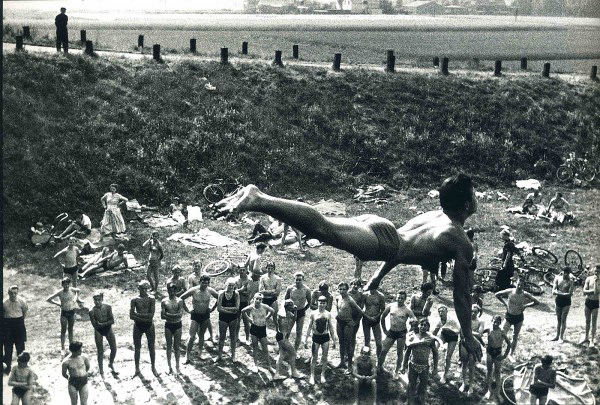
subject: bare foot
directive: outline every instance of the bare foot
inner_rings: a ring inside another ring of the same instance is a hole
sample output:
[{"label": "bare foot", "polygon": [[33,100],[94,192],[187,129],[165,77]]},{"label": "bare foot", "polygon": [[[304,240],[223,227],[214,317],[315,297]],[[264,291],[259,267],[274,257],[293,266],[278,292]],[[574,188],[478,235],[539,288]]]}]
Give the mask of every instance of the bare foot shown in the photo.
[{"label": "bare foot", "polygon": [[556,336],[549,341],[557,341],[560,339],[558,338],[560,337]]},{"label": "bare foot", "polygon": [[260,191],[255,185],[248,185],[240,190],[233,196],[225,199],[216,204],[219,215],[225,215],[231,213],[240,213],[246,211],[252,210],[253,205]]},{"label": "bare foot", "polygon": [[311,375],[310,379],[309,380],[309,384],[311,385],[315,385],[315,380],[314,375]]},{"label": "bare foot", "polygon": [[595,344],[594,340],[591,340],[589,343],[589,348],[593,348]]},{"label": "bare foot", "polygon": [[156,378],[157,376],[158,378],[159,374],[155,368],[156,367],[152,367],[152,372]]},{"label": "bare foot", "polygon": [[138,377],[142,378],[142,374],[140,370],[138,369],[137,369],[134,374],[133,377],[133,378]]},{"label": "bare foot", "polygon": [[189,365],[193,365],[193,363],[190,358],[187,358],[185,362],[182,364]]},{"label": "bare foot", "polygon": [[582,338],[579,342],[579,344],[585,344],[589,342],[589,341],[587,337]]},{"label": "bare foot", "polygon": [[169,367],[168,375],[169,374],[173,374],[173,371],[171,367]]},{"label": "bare foot", "polygon": [[119,373],[115,370],[114,365],[115,364],[109,364],[108,366],[110,370],[111,370],[113,374],[118,375]]}]

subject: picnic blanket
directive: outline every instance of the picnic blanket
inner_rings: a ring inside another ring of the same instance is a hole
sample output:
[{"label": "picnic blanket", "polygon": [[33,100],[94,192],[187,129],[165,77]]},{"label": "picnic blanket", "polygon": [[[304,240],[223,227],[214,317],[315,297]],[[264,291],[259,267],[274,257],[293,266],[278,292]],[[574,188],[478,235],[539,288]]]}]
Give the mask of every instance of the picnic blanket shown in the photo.
[{"label": "picnic blanket", "polygon": [[321,199],[318,203],[313,206],[317,211],[324,215],[346,215],[346,204],[339,202],[337,202],[331,199],[325,200]]},{"label": "picnic blanket", "polygon": [[207,249],[215,247],[225,247],[241,243],[236,240],[220,234],[207,228],[203,228],[195,233],[175,233],[166,239],[170,241],[177,241],[185,245],[195,247],[201,249]]},{"label": "picnic blanket", "polygon": [[181,224],[169,216],[168,215],[152,214],[148,216],[142,216],[141,221],[147,225],[153,228],[168,227],[181,226]]},{"label": "picnic blanket", "polygon": [[540,188],[541,184],[538,180],[534,179],[529,179],[525,180],[517,180],[515,185],[519,188],[524,189],[531,189],[536,190]]},{"label": "picnic blanket", "polygon": [[[548,397],[548,403],[570,405],[578,404],[587,405],[595,405],[595,398],[587,382],[582,378],[570,377],[562,372],[558,371],[556,377],[556,387],[549,390]],[[517,404],[529,404],[530,398],[529,388],[533,381],[533,367],[529,366],[519,368],[514,371],[514,377],[513,386],[515,398]]]},{"label": "picnic blanket", "polygon": [[353,197],[353,199],[359,202],[367,203],[374,202],[378,204],[382,204],[387,203],[387,199],[390,195],[389,191],[381,184],[374,185],[369,185],[366,189],[360,188],[357,189],[357,193]]},{"label": "picnic blanket", "polygon": [[201,210],[199,206],[195,206],[189,205],[187,207],[188,217],[188,221],[202,221],[203,219]]}]

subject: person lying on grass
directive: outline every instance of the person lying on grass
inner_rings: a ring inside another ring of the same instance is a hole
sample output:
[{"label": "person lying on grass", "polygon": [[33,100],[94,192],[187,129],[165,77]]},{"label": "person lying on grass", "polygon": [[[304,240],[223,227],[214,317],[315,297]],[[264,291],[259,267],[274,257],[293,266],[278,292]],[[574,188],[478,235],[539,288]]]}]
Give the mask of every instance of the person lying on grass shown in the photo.
[{"label": "person lying on grass", "polygon": [[235,194],[217,203],[218,215],[225,215],[250,211],[260,212],[271,216],[298,229],[310,238],[315,238],[334,247],[347,251],[364,261],[384,261],[382,265],[367,284],[366,289],[378,286],[386,275],[399,264],[414,264],[422,266],[432,272],[437,272],[439,262],[455,259],[455,266],[453,274],[455,308],[465,339],[465,347],[479,360],[482,354],[481,348],[472,335],[470,313],[471,301],[468,269],[473,256],[473,248],[463,229],[465,221],[478,210],[471,178],[461,173],[445,179],[439,190],[440,203],[442,210],[428,212],[413,218],[397,230],[391,221],[375,215],[366,215],[350,218],[329,218],[324,216],[313,207],[303,202],[273,197],[262,192],[254,185],[246,186]]},{"label": "person lying on grass", "polygon": [[114,252],[108,247],[103,248],[101,255],[95,260],[87,263],[82,267],[82,272],[79,276],[82,280],[92,275],[103,271],[116,269],[120,267],[127,268],[128,266],[127,260],[125,256],[125,248],[123,244],[119,244]]}]

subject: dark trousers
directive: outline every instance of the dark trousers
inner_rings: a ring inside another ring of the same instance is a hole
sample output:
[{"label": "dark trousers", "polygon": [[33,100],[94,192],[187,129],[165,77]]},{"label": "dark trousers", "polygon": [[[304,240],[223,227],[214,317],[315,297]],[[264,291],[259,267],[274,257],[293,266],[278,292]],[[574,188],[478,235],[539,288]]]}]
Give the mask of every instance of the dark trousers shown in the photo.
[{"label": "dark trousers", "polygon": [[68,53],[68,32],[66,31],[58,31],[57,29],[56,38],[56,47],[58,52],[62,51],[61,50],[61,44],[64,51],[66,53]]},{"label": "dark trousers", "polygon": [[15,346],[18,355],[25,350],[26,333],[23,318],[16,318],[12,319],[4,319],[3,326],[2,324],[4,330],[2,334],[4,353],[3,360],[7,365],[10,370],[13,352],[13,346]]}]

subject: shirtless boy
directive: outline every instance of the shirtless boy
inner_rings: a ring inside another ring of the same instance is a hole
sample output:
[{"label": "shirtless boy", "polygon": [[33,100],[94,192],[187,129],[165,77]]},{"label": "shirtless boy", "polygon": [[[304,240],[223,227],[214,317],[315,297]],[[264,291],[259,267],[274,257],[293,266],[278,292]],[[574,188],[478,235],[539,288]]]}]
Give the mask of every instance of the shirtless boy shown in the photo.
[{"label": "shirtless boy", "polygon": [[[247,268],[243,267],[238,267],[238,275],[235,279],[236,283],[236,291],[238,292],[240,299],[240,314],[243,309],[248,306],[253,296],[258,291],[258,287],[257,283],[255,290],[252,288],[255,284],[248,276]],[[240,316],[237,323],[235,336],[239,338],[239,331],[242,323],[244,324],[245,340],[240,340],[241,343],[245,344],[250,342],[249,331],[249,321],[245,318]]]},{"label": "shirtless boy", "polygon": [[294,347],[296,354],[298,351],[302,338],[302,334],[306,311],[310,307],[311,297],[311,292],[309,288],[304,285],[304,275],[301,271],[294,274],[295,284],[287,287],[284,299],[291,299],[297,309],[295,321],[291,323],[296,325],[296,331]]},{"label": "shirtless boy", "polygon": [[[488,335],[487,350],[486,348],[487,356],[486,362],[487,368],[486,380],[487,392],[484,399],[489,400],[493,396],[500,401],[502,400],[500,396],[501,372],[502,361],[506,358],[510,350],[510,340],[500,327],[503,318],[499,315],[494,315],[492,328],[488,328],[483,331],[483,334],[487,333]],[[506,342],[506,348],[504,353],[502,353],[502,348],[503,342]],[[492,379],[492,374],[494,375],[493,380]],[[495,383],[495,389],[493,387]]]},{"label": "shirtless boy", "polygon": [[264,297],[263,302],[266,305],[270,306],[276,313],[278,310],[278,306],[277,299],[280,293],[282,288],[282,284],[281,277],[275,274],[275,262],[268,262],[266,266],[267,273],[262,275],[260,279],[259,286],[259,292],[263,294]]},{"label": "shirtless boy", "polygon": [[449,377],[449,372],[453,354],[457,345],[460,331],[460,326],[457,320],[448,317],[448,308],[444,305],[440,305],[438,308],[439,320],[438,324],[434,327],[433,335],[437,336],[438,332],[441,331],[441,339],[443,343],[447,344],[444,373],[440,381],[443,385]]},{"label": "shirtless boy", "polygon": [[252,346],[254,366],[250,370],[256,374],[258,371],[258,364],[257,360],[258,354],[258,344],[260,343],[262,348],[265,353],[269,370],[273,373],[276,371],[271,367],[271,362],[268,351],[268,347],[266,327],[266,321],[268,317],[272,316],[276,313],[271,306],[263,304],[263,294],[259,292],[254,297],[253,304],[248,306],[242,310],[242,316],[247,317],[251,323],[250,332],[252,342]]},{"label": "shirtless boy", "polygon": [[11,405],[19,405],[19,403],[26,405],[30,404],[32,390],[35,384],[37,377],[35,373],[27,366],[30,359],[29,353],[24,351],[17,356],[17,366],[11,370],[8,380],[8,386],[12,386],[12,398]]},{"label": "shirtless boy", "polygon": [[70,237],[68,241],[68,245],[63,249],[54,255],[54,259],[58,257],[63,256],[63,277],[70,277],[73,287],[77,287],[78,271],[78,266],[77,259],[81,252],[79,248],[76,244],[76,240],[74,237]]},{"label": "shirtless boy", "polygon": [[571,267],[565,267],[562,273],[555,278],[553,282],[552,294],[556,296],[555,301],[555,310],[557,318],[557,329],[556,336],[551,340],[563,343],[564,335],[566,328],[567,319],[570,309],[572,295],[575,287],[574,282],[571,277]]},{"label": "shirtless boy", "polygon": [[[62,280],[62,289],[57,291],[48,297],[46,301],[61,308],[60,320],[61,328],[61,333],[60,337],[61,341],[61,350],[65,351],[65,336],[68,328],[69,343],[73,342],[73,329],[75,321],[75,310],[82,302],[79,298],[80,289],[71,287],[71,278],[65,276]],[[58,302],[54,300],[56,297],[60,298]]]},{"label": "shirtless boy", "polygon": [[322,295],[326,300],[326,310],[331,312],[333,305],[334,297],[329,291],[329,287],[326,281],[323,280],[319,282],[318,288],[313,290],[311,293],[311,303],[310,308],[313,312],[318,309],[318,300]]},{"label": "shirtless boy", "polygon": [[276,315],[276,320],[275,322],[277,331],[276,338],[279,350],[279,354],[276,364],[276,373],[273,377],[274,380],[282,380],[286,378],[282,375],[283,363],[286,362],[290,365],[291,371],[291,376],[294,378],[302,378],[303,376],[296,371],[296,349],[290,344],[289,337],[297,316],[297,307],[292,299],[286,299],[283,306]]},{"label": "shirtless boy", "polygon": [[168,283],[167,286],[168,297],[162,300],[161,305],[161,319],[165,319],[165,336],[167,347],[167,358],[169,370],[169,374],[173,373],[171,362],[171,355],[173,351],[175,355],[176,369],[176,375],[180,375],[180,351],[182,328],[182,317],[185,312],[189,312],[185,306],[181,298],[177,297],[177,285],[173,283]]},{"label": "shirtless boy", "polygon": [[[381,316],[381,325],[383,332],[386,336],[383,342],[382,350],[378,360],[378,371],[384,372],[384,365],[387,354],[393,345],[397,342],[397,358],[395,372],[397,378],[403,362],[403,354],[406,341],[407,330],[406,323],[409,318],[416,319],[414,313],[405,304],[407,296],[406,291],[402,290],[397,292],[396,298],[396,302],[389,304],[384,310]],[[389,313],[390,317],[390,330],[387,329],[385,320]]]},{"label": "shirtless boy", "polygon": [[361,350],[360,355],[356,358],[355,367],[353,373],[355,380],[354,388],[355,394],[355,405],[359,405],[359,394],[361,385],[367,384],[373,386],[373,404],[377,405],[377,369],[372,358],[371,358],[369,346],[364,346]]},{"label": "shirtless boy", "polygon": [[375,288],[372,288],[364,293],[365,306],[364,309],[365,313],[373,319],[372,321],[366,318],[362,321],[365,344],[368,348],[370,344],[371,330],[375,341],[377,359],[380,357],[382,349],[382,334],[380,324],[382,315],[386,307],[384,295]]},{"label": "shirtless boy", "polygon": [[152,232],[152,233],[150,238],[143,243],[142,247],[148,246],[149,250],[149,254],[147,272],[147,279],[150,284],[151,291],[157,291],[159,282],[158,283],[159,278],[160,262],[164,256],[162,245],[158,238],[160,234],[156,231]]},{"label": "shirtless boy", "polygon": [[[459,390],[467,393],[467,397],[473,395],[473,386],[475,366],[476,360],[466,349],[463,344],[462,334],[461,333],[459,345],[459,358],[461,361],[461,368],[462,380],[463,382]],[[484,324],[479,318],[479,313],[480,309],[476,304],[472,304],[472,321],[471,325],[473,335],[481,342],[481,336],[485,328]]]},{"label": "shirtless boy", "polygon": [[114,323],[114,319],[111,306],[103,303],[103,293],[98,293],[93,296],[94,306],[89,312],[89,317],[94,330],[94,336],[97,350],[97,354],[99,373],[103,376],[103,360],[104,350],[103,341],[105,336],[107,340],[110,348],[110,354],[108,367],[115,373],[114,366],[114,362],[116,355],[117,349],[115,336],[112,327]]},{"label": "shirtless boy", "polygon": [[100,257],[97,261],[90,262],[83,266],[80,276],[83,280],[101,269],[106,270],[110,270],[115,269],[122,265],[126,268],[127,266],[127,260],[124,255],[125,251],[125,247],[123,244],[119,244],[114,252],[108,247],[104,248]]},{"label": "shirtless boy", "polygon": [[[438,352],[436,344],[436,339],[428,333],[429,327],[429,322],[426,317],[418,321],[419,332],[411,342],[407,345],[402,367],[401,372],[403,375],[408,367],[408,405],[419,403],[423,405],[426,404],[425,399],[429,382],[430,375],[437,376],[438,358]],[[433,369],[431,374],[429,370],[429,357],[432,353],[433,361]]]},{"label": "shirtless boy", "polygon": [[[578,343],[584,344],[589,342],[589,347],[593,347],[595,342],[598,312],[600,301],[600,265],[596,265],[595,270],[595,274],[586,278],[583,288],[583,293],[586,297],[584,308],[584,312],[586,321],[586,328],[585,337]],[[591,327],[591,339],[590,336],[590,325]]]},{"label": "shirtless boy", "polygon": [[511,288],[497,292],[495,296],[506,306],[507,310],[502,328],[506,334],[513,325],[514,327],[510,355],[508,356],[514,356],[518,340],[519,334],[523,324],[524,317],[523,313],[526,308],[539,304],[538,300],[530,294],[523,290],[524,282],[523,278],[519,278],[516,283],[516,288]]},{"label": "shirtless boy", "polygon": [[176,291],[176,296],[179,297],[187,290],[186,281],[185,279],[181,277],[182,269],[179,265],[175,265],[172,269],[172,275],[167,281],[167,285],[171,283],[175,285]]},{"label": "shirtless boy", "polygon": [[337,368],[346,369],[344,374],[351,374],[353,363],[353,359],[355,343],[354,326],[354,322],[353,313],[356,312],[372,321],[372,317],[367,317],[365,313],[348,293],[349,289],[349,285],[345,282],[341,282],[338,286],[339,295],[335,299],[337,314],[336,320],[337,334],[340,344],[340,362]]},{"label": "shirtless boy", "polygon": [[467,218],[476,212],[477,205],[471,178],[463,174],[458,174],[445,180],[439,189],[441,210],[428,212],[412,219],[398,230],[389,220],[373,215],[365,215],[353,218],[326,218],[313,207],[302,202],[272,197],[262,192],[252,185],[246,186],[234,195],[223,200],[217,204],[221,215],[249,211],[262,212],[298,229],[310,238],[315,238],[334,247],[347,251],[364,261],[385,261],[370,280],[366,289],[372,286],[378,286],[386,274],[398,264],[411,264],[418,265],[435,272],[442,261],[455,260],[453,276],[455,306],[468,349],[479,359],[481,355],[481,348],[471,335],[470,320],[470,310],[471,304],[468,268],[473,256],[473,249],[464,231],[464,224]]},{"label": "shirtless boy", "polygon": [[431,312],[431,308],[433,304],[433,299],[431,296],[434,290],[433,284],[429,283],[423,283],[420,288],[421,292],[420,294],[414,294],[411,296],[409,308],[412,310],[417,319],[427,318]]},{"label": "shirtless boy", "polygon": [[155,313],[155,299],[149,296],[148,292],[150,288],[150,284],[147,280],[143,280],[138,284],[139,296],[132,299],[130,305],[130,319],[134,321],[133,331],[135,371],[134,377],[142,375],[140,369],[140,354],[142,341],[142,337],[145,333],[147,339],[148,349],[150,356],[152,372],[155,376],[159,376],[155,366],[155,330],[153,322],[153,318]]},{"label": "shirtless boy", "polygon": [[180,297],[184,302],[188,297],[192,296],[192,311],[190,312],[191,320],[189,332],[189,337],[187,345],[187,356],[185,364],[192,364],[191,355],[195,338],[198,334],[199,342],[199,354],[200,360],[204,360],[202,357],[202,352],[204,345],[204,336],[206,331],[210,324],[210,313],[216,309],[217,304],[210,306],[211,297],[217,299],[218,295],[217,291],[210,287],[210,277],[205,274],[200,277],[200,285],[191,288]]},{"label": "shirtless boy", "polygon": [[534,368],[533,373],[533,384],[531,385],[529,390],[530,394],[530,405],[546,405],[548,393],[550,388],[554,388],[556,384],[556,371],[551,366],[553,361],[553,357],[549,355],[545,355],[541,360],[541,364],[537,364]]},{"label": "shirtless boy", "polygon": [[219,292],[217,302],[217,309],[219,313],[219,335],[218,354],[217,361],[221,361],[223,348],[228,331],[229,329],[231,357],[233,363],[235,363],[235,354],[237,342],[237,325],[239,320],[240,310],[240,301],[239,294],[236,290],[236,282],[235,278],[230,278],[226,280],[225,289]]},{"label": "shirtless boy", "polygon": [[318,306],[317,311],[311,311],[305,342],[305,347],[307,347],[309,337],[312,335],[312,355],[310,384],[315,385],[315,376],[319,347],[322,351],[322,369],[320,382],[325,383],[325,373],[327,366],[329,343],[330,339],[335,350],[336,339],[334,332],[331,313],[327,309],[328,300],[324,295],[317,298]]},{"label": "shirtless boy", "polygon": [[266,243],[260,243],[256,245],[255,252],[252,252],[249,254],[244,266],[247,270],[249,275],[256,274],[262,275],[261,262],[261,257],[264,253],[267,247]]},{"label": "shirtless boy", "polygon": [[[189,275],[187,279],[187,288],[190,289],[193,287],[200,285],[200,280],[202,273],[203,265],[201,260],[194,260],[192,266],[192,274]],[[214,346],[215,344],[213,337],[212,325],[209,321],[207,330],[209,335],[209,339]],[[239,324],[238,327],[239,330]]]},{"label": "shirtless boy", "polygon": [[[364,293],[362,289],[362,281],[358,279],[355,279],[350,282],[348,294],[356,303],[360,308],[364,310],[365,306],[365,300]],[[364,321],[360,312],[353,310],[352,312],[352,316],[354,324],[352,341],[356,342],[356,337],[361,324],[361,319],[364,326],[365,319]],[[354,352],[354,346],[353,348],[353,354]]]},{"label": "shirtless boy", "polygon": [[72,341],[69,346],[70,355],[65,358],[62,363],[62,374],[64,378],[68,380],[68,391],[71,401],[71,405],[77,405],[78,401],[82,405],[86,405],[89,393],[87,385],[88,379],[88,373],[90,369],[90,363],[88,357],[82,354],[82,343],[78,341]]}]

